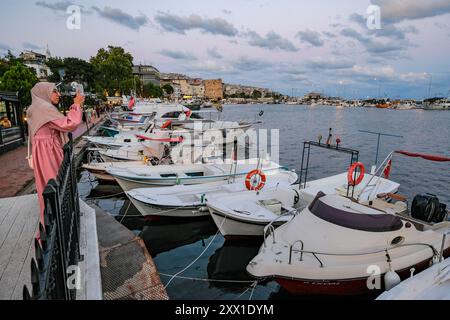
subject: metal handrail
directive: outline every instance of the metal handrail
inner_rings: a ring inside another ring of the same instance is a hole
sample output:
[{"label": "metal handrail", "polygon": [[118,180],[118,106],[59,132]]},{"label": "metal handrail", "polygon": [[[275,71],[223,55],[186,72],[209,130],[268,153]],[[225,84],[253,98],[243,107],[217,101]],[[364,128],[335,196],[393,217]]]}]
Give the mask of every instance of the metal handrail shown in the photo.
[{"label": "metal handrail", "polygon": [[[384,160],[380,165],[375,171],[371,178],[369,180],[361,190],[360,194],[358,196],[358,201],[360,200],[361,196],[366,188],[370,185],[371,182],[377,175],[378,172],[379,174],[377,182],[380,180],[382,171],[384,170],[387,165],[387,163],[392,157],[394,152],[392,151]],[[369,198],[368,196],[369,200],[371,195],[373,191],[369,194]]]},{"label": "metal handrail", "polygon": [[[436,249],[432,245],[424,243],[412,243],[410,244],[404,244],[395,246],[388,249],[384,249],[371,252],[361,253],[344,253],[346,254],[338,253],[340,254],[333,253],[329,253],[317,252],[305,250],[291,249],[294,252],[298,252],[302,253],[301,257],[303,257],[303,253],[309,253],[311,254],[318,260],[321,265],[321,267],[323,267],[323,263],[318,259],[317,255],[340,256],[360,256],[378,253],[385,252],[389,250],[391,250],[403,247],[413,246],[420,245],[428,247],[432,250],[433,254],[433,256],[437,256],[439,254]],[[297,240],[294,244],[298,241],[299,240]]]},{"label": "metal handrail", "polygon": [[[269,223],[269,224],[264,227],[264,237],[263,244],[264,242],[264,247],[266,247],[266,238],[272,234],[273,234],[273,245],[276,241],[275,240],[275,228],[273,225],[273,223],[277,221],[282,217],[290,215],[295,215],[299,212],[295,209],[290,211],[289,211],[280,215]],[[267,230],[270,229],[270,231],[268,235],[267,234]]]}]

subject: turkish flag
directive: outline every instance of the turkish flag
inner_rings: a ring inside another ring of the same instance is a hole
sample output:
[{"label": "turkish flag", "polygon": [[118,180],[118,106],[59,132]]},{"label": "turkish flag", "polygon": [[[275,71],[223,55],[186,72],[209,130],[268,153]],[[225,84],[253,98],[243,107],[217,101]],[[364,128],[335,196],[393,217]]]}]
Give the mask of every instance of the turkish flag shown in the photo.
[{"label": "turkish flag", "polygon": [[135,100],[133,96],[132,96],[128,104],[128,109],[132,110],[135,104]]},{"label": "turkish flag", "polygon": [[384,178],[387,179],[389,178],[390,173],[391,169],[392,161],[390,158],[385,168],[384,169],[383,174],[384,172]]}]

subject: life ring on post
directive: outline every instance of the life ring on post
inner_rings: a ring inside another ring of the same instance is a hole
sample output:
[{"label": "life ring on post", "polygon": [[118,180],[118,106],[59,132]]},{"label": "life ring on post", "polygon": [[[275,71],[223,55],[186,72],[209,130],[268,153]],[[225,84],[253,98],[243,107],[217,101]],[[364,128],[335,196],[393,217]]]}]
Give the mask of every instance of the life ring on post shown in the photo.
[{"label": "life ring on post", "polygon": [[[348,177],[347,175],[348,180],[348,184],[352,186],[355,186],[361,183],[364,177],[365,173],[365,169],[364,165],[360,162],[356,162],[351,165],[348,171]],[[359,171],[359,174],[355,181],[354,179],[354,175],[355,171],[358,167]]]},{"label": "life ring on post", "polygon": [[[255,169],[255,170],[250,171],[247,175],[245,181],[246,188],[249,190],[260,190],[264,187],[266,180],[266,175],[260,170]],[[252,179],[256,176],[259,176],[259,184],[255,186],[253,183],[254,180]]]}]

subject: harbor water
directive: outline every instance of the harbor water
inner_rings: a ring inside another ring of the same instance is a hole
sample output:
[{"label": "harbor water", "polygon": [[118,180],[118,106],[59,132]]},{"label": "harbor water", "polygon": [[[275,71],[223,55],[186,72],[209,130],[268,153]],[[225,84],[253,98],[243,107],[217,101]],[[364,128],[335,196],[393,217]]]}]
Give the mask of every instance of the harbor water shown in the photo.
[{"label": "harbor water", "polygon": [[[282,299],[301,298],[287,293],[274,281],[269,280],[257,283],[246,273],[245,267],[258,251],[263,239],[237,239],[224,241],[210,217],[192,220],[161,219],[152,221],[143,218],[122,193],[118,186],[98,184],[92,176],[83,171],[80,175],[79,188],[81,197],[85,200],[96,204],[108,212],[136,234],[143,238],[154,260],[170,299]],[[341,146],[359,150],[359,159],[369,170],[376,160],[377,136],[358,131],[363,130],[399,135],[403,137],[381,137],[378,159],[378,165],[393,149],[450,156],[450,111],[392,110],[369,108],[338,108],[326,106],[276,105],[225,105],[220,120],[263,120],[255,129],[279,129],[279,164],[300,172],[303,143],[306,139],[317,141],[319,135],[324,142],[328,136],[328,129],[332,128],[333,140],[340,138]],[[390,179],[401,184],[399,193],[407,196],[410,204],[415,195],[421,193],[435,194],[441,202],[450,205],[450,168],[448,163],[427,161],[420,158],[411,158],[396,153],[393,158]],[[310,180],[345,172],[349,164],[349,155],[312,148],[308,176]]]}]

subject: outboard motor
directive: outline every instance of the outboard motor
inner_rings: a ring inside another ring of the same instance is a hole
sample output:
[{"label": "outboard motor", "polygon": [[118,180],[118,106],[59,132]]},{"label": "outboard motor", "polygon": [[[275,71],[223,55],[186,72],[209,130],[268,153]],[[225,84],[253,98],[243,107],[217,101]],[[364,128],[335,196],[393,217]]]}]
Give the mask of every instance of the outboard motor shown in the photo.
[{"label": "outboard motor", "polygon": [[415,196],[412,203],[411,210],[411,217],[424,221],[428,223],[438,223],[444,221],[447,215],[446,205],[440,203],[436,195],[431,194],[427,193],[428,194],[420,194]]}]

